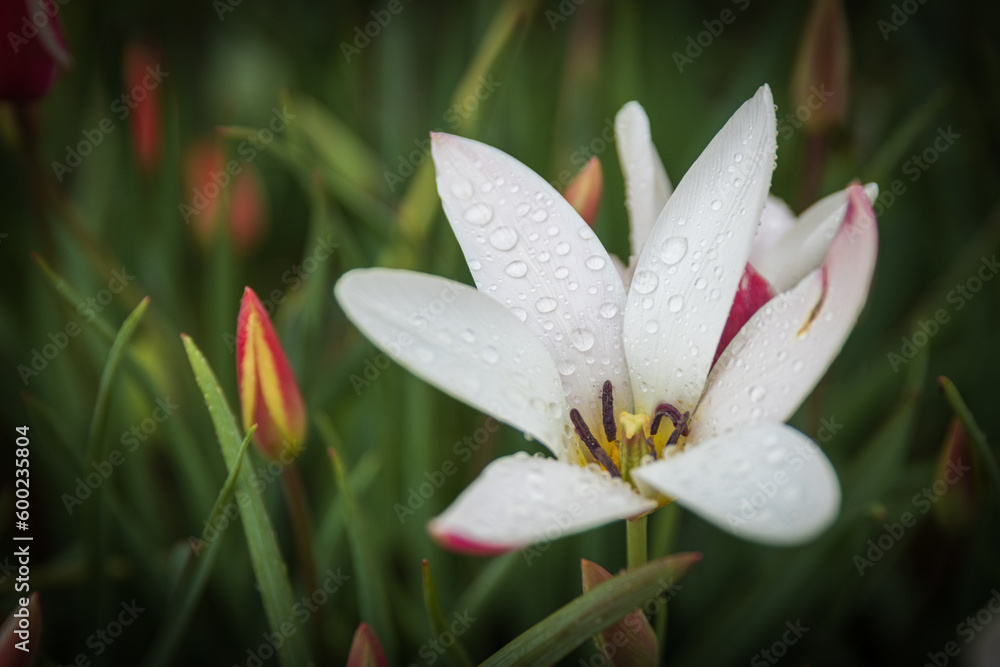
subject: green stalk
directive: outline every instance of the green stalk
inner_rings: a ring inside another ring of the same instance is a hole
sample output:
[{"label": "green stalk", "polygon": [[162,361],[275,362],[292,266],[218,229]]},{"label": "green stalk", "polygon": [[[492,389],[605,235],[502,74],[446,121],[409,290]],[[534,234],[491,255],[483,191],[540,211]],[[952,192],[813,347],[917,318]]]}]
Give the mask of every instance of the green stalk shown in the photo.
[{"label": "green stalk", "polygon": [[627,566],[630,570],[636,567],[643,565],[647,562],[647,514],[637,519],[626,521],[627,541]]}]

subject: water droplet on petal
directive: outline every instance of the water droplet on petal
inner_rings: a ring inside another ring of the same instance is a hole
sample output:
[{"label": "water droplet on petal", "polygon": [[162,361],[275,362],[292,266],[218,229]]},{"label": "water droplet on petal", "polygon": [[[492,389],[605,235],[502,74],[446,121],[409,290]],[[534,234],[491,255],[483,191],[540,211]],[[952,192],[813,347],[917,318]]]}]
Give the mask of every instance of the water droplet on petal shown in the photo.
[{"label": "water droplet on petal", "polygon": [[527,317],[527,312],[525,309],[518,307],[514,307],[510,309],[513,314],[522,322],[526,321]]},{"label": "water droplet on petal", "polygon": [[499,227],[490,234],[489,240],[491,245],[498,250],[503,251],[509,250],[517,244],[518,236],[517,231],[511,227]]},{"label": "water droplet on petal", "polygon": [[756,385],[750,388],[749,392],[751,400],[755,402],[761,402],[765,398],[766,394],[766,389],[762,386]]},{"label": "water droplet on petal", "polygon": [[527,264],[522,261],[518,260],[510,263],[505,267],[505,272],[509,277],[520,278],[526,275],[527,271]]},{"label": "water droplet on petal", "polygon": [[476,203],[469,207],[464,213],[464,219],[468,222],[475,225],[484,225],[492,220],[494,212],[492,207],[484,203]]},{"label": "water droplet on petal", "polygon": [[548,218],[548,212],[541,208],[537,208],[530,214],[530,218],[534,221],[539,223],[544,221]]},{"label": "water droplet on petal", "polygon": [[659,325],[656,320],[650,320],[646,322],[644,327],[646,332],[650,334],[653,334],[657,332]]},{"label": "water droplet on petal", "polygon": [[687,238],[679,236],[673,236],[662,243],[660,250],[660,258],[666,265],[673,265],[680,261],[686,253],[688,246],[688,242]]},{"label": "water droplet on petal", "polygon": [[590,330],[581,328],[572,331],[571,336],[574,347],[580,351],[585,352],[592,348],[595,342],[595,338],[593,333]]},{"label": "water droplet on petal", "polygon": [[468,343],[474,343],[476,339],[475,333],[470,329],[465,329],[462,334],[462,339]]},{"label": "water droplet on petal", "polygon": [[653,291],[658,286],[658,278],[656,274],[650,271],[641,271],[635,274],[632,283],[631,288],[636,290],[637,294],[647,294]]},{"label": "water droplet on petal", "polygon": [[567,255],[570,251],[570,245],[565,242],[561,242],[555,246],[555,251],[557,255],[563,256]]},{"label": "water droplet on petal", "polygon": [[560,362],[558,366],[558,371],[561,375],[568,376],[574,372],[576,367],[574,362],[570,360],[565,360]]},{"label": "water droplet on petal", "polygon": [[561,266],[556,268],[554,272],[554,276],[558,279],[564,279],[569,275],[570,271],[567,266]]},{"label": "water droplet on petal", "polygon": [[618,310],[616,304],[609,302],[605,302],[607,303],[602,304],[599,311],[602,317],[608,319],[612,318],[616,315]]},{"label": "water droplet on petal", "polygon": [[723,203],[719,200],[713,200],[710,206],[713,211],[717,211],[721,209]]},{"label": "water droplet on petal", "polygon": [[678,295],[674,295],[668,299],[668,309],[672,312],[677,312],[682,309],[684,304],[684,300],[682,296]]},{"label": "water droplet on petal", "polygon": [[585,261],[585,265],[590,269],[594,270],[598,270],[602,269],[605,265],[605,259],[599,256],[595,255],[590,257]]},{"label": "water droplet on petal", "polygon": [[536,301],[535,306],[537,311],[541,313],[547,313],[551,312],[557,308],[558,304],[554,298],[548,297],[542,297]]},{"label": "water droplet on petal", "polygon": [[493,364],[497,362],[499,358],[498,351],[494,347],[490,346],[484,349],[481,354],[482,359],[488,363]]},{"label": "water droplet on petal", "polygon": [[797,359],[792,363],[792,368],[793,372],[800,372],[803,368],[804,364],[801,359]]}]

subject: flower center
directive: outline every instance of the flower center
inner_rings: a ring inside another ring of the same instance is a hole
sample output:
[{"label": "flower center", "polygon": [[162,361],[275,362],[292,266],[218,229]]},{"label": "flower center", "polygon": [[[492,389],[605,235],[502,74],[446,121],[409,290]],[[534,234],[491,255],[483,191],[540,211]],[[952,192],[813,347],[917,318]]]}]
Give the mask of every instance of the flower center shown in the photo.
[{"label": "flower center", "polygon": [[682,412],[669,403],[661,403],[652,416],[622,412],[616,421],[615,415],[612,383],[608,379],[603,384],[601,398],[602,411],[601,430],[592,431],[579,411],[575,408],[570,411],[570,417],[581,446],[584,460],[596,463],[613,477],[630,479],[629,470],[640,465],[642,457],[651,456],[654,460],[663,453],[683,448],[690,425],[690,412]]}]

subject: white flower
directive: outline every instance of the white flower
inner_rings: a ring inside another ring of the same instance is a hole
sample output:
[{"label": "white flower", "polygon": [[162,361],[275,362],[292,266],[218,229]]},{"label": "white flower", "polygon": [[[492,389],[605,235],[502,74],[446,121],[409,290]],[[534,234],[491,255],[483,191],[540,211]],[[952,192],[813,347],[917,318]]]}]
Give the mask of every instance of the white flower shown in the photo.
[{"label": "white flower", "polygon": [[[498,459],[429,527],[433,537],[449,548],[478,553],[497,553],[645,513],[670,497],[712,523],[750,539],[777,544],[797,543],[818,534],[835,518],[841,498],[836,473],[816,443],[783,423],[812,389],[844,343],[866,299],[875,262],[877,233],[869,199],[858,185],[818,202],[795,224],[773,199],[761,225],[775,160],[776,124],[770,89],[765,85],[732,116],[673,191],[650,139],[648,119],[634,102],[620,111],[615,128],[626,181],[633,256],[628,267],[616,265],[589,227],[546,181],[508,155],[477,142],[443,134],[433,135],[433,154],[443,207],[468,261],[478,289],[431,275],[388,269],[355,270],[342,277],[335,288],[338,301],[361,330],[394,359],[444,391],[544,443],[556,458],[520,454]],[[649,454],[629,475],[635,487],[620,478],[619,464],[624,428],[648,438]],[[780,295],[740,316],[732,305],[763,290]],[[714,362],[731,310],[739,331]],[[746,267],[752,248],[770,285]]]}]

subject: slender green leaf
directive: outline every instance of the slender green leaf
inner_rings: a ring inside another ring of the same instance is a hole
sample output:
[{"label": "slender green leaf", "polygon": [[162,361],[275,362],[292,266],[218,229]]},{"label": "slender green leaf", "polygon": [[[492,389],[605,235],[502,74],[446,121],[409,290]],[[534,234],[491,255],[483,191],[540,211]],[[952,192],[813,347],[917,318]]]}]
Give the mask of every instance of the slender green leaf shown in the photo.
[{"label": "slender green leaf", "polygon": [[340,500],[342,505],[355,570],[357,574],[361,620],[368,622],[375,629],[391,662],[395,653],[395,642],[392,624],[388,616],[388,601],[382,581],[376,569],[379,559],[369,540],[363,511],[358,502],[350,483],[347,470],[336,450],[341,441],[332,423],[322,416],[316,419],[316,423],[326,444],[332,461]]},{"label": "slender green leaf", "polygon": [[663,581],[677,582],[702,556],[698,553],[681,553],[650,562],[604,582],[563,607],[521,635],[481,664],[485,667],[493,667],[511,665],[530,665],[542,667],[555,664],[578,646],[590,640],[592,636],[611,626],[632,611],[665,592]]},{"label": "slender green leaf", "polygon": [[[422,576],[425,607],[430,625],[434,638],[439,638],[450,632],[449,626],[443,612],[438,598],[428,560],[423,558],[422,564],[423,578]],[[474,664],[460,641],[456,637],[452,646],[444,658],[455,664],[470,667]]]},{"label": "slender green leaf", "polygon": [[147,667],[157,667],[170,664],[183,632],[188,626],[197,604],[207,584],[215,561],[220,550],[221,540],[211,540],[207,533],[208,527],[216,525],[236,487],[244,455],[257,427],[255,423],[248,431],[241,445],[235,462],[219,492],[217,499],[210,513],[200,540],[192,545],[192,550],[188,553],[184,571],[165,616],[165,620],[143,663]]},{"label": "slender green leaf", "polygon": [[[241,500],[243,526],[252,565],[258,584],[271,631],[285,638],[277,650],[281,664],[287,667],[310,664],[304,633],[300,628],[286,637],[281,624],[299,624],[292,611],[293,595],[285,564],[261,496],[256,490],[259,485],[251,466],[243,466],[238,469],[237,491]],[[210,413],[228,469],[232,471],[237,465],[242,441],[235,419],[215,376],[204,356],[190,337],[182,334],[182,339],[196,379]]]}]

